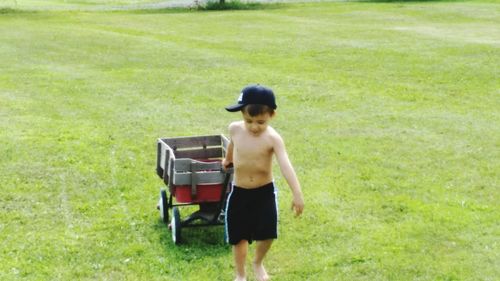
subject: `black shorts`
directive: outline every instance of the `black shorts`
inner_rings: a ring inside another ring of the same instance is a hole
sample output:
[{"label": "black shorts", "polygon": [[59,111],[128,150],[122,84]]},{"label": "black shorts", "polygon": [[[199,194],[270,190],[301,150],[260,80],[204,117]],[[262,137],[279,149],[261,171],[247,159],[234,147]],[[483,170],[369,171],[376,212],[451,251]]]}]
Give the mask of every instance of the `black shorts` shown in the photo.
[{"label": "black shorts", "polygon": [[233,189],[229,195],[226,211],[226,228],[228,243],[235,245],[242,240],[247,240],[250,244],[254,240],[265,240],[277,238],[277,228],[278,216],[277,195],[273,182],[260,187],[251,189],[243,188],[233,185]]}]

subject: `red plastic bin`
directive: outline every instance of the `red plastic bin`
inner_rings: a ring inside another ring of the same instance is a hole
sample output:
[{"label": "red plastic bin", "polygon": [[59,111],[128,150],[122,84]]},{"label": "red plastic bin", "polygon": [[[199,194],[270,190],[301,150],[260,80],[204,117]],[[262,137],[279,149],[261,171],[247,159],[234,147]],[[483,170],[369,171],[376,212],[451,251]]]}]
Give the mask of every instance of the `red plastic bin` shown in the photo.
[{"label": "red plastic bin", "polygon": [[221,200],[222,192],[223,188],[222,184],[207,184],[205,185],[197,185],[197,194],[196,198],[192,198],[191,193],[191,186],[185,185],[175,186],[174,196],[177,202],[182,203],[187,203],[210,202],[217,202]]}]

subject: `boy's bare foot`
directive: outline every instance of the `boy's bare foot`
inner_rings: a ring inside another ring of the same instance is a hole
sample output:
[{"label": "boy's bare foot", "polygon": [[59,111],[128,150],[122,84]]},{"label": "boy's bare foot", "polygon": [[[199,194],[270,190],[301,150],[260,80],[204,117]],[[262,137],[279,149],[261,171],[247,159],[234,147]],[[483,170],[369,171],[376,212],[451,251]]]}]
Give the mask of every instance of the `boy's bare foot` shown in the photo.
[{"label": "boy's bare foot", "polygon": [[270,280],[270,278],[267,273],[262,263],[258,264],[254,262],[253,264],[254,272],[258,281],[266,281]]},{"label": "boy's bare foot", "polygon": [[235,280],[233,281],[246,281],[246,278],[244,277],[237,276]]}]

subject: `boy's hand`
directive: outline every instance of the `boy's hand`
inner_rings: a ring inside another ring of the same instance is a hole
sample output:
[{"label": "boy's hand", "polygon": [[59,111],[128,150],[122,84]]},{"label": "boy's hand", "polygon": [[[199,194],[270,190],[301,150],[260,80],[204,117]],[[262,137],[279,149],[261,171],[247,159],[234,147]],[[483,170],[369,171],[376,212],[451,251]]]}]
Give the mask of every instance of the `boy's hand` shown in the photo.
[{"label": "boy's hand", "polygon": [[226,169],[226,171],[233,166],[233,163],[227,160],[228,159],[223,159],[222,164],[225,171]]},{"label": "boy's hand", "polygon": [[295,211],[295,217],[297,217],[301,215],[303,211],[304,207],[304,202],[302,196],[302,195],[298,196],[294,196],[292,203],[292,211]]}]

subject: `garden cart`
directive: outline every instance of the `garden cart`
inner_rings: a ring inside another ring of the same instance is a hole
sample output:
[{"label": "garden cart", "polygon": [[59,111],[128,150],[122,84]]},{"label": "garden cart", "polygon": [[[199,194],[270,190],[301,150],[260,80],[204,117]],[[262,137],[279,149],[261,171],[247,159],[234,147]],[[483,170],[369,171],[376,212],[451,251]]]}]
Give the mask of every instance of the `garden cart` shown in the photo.
[{"label": "garden cart", "polygon": [[[160,189],[160,196],[158,207],[162,221],[168,225],[171,230],[173,242],[177,245],[181,242],[181,230],[186,227],[192,227],[224,225],[226,199],[231,187],[232,169],[225,170],[222,165],[222,160],[225,156],[229,141],[224,135],[211,135],[209,136],[202,136],[167,138],[160,138],[157,142],[157,173],[166,186]],[[198,205],[199,209],[185,218],[181,219],[180,209],[184,206]],[[172,215],[170,220],[170,210]]]}]

